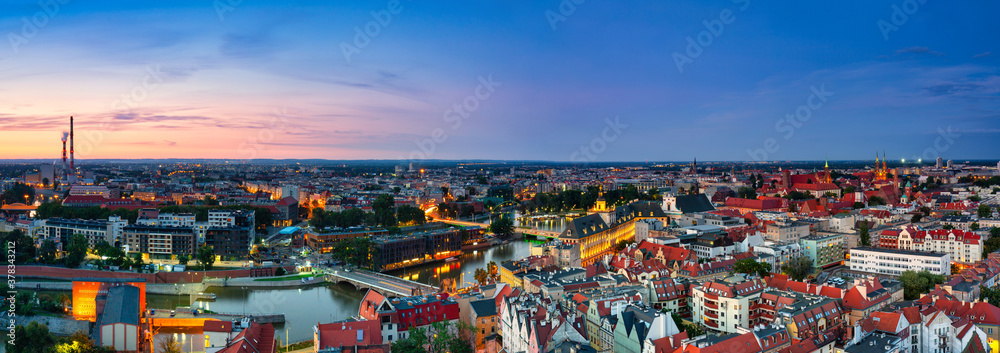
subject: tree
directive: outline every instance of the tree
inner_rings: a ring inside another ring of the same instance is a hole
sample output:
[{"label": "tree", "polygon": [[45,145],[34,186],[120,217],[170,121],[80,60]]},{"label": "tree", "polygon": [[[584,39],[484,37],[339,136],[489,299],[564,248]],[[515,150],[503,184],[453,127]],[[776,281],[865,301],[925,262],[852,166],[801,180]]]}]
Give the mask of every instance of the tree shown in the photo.
[{"label": "tree", "polygon": [[158,346],[157,353],[182,353],[182,349],[179,342],[174,338],[174,335],[167,335],[167,338],[159,342]]},{"label": "tree", "polygon": [[856,192],[856,188],[852,185],[849,185],[843,189],[843,194],[849,194],[854,193]]},{"label": "tree", "polygon": [[190,260],[188,255],[184,254],[178,256],[178,263],[182,265],[187,265]]},{"label": "tree", "polygon": [[888,203],[882,198],[877,196],[873,196],[869,198],[868,202],[870,206],[876,206],[885,205]]},{"label": "tree", "polygon": [[513,222],[509,216],[507,217],[502,215],[490,224],[490,232],[497,235],[502,236],[511,236],[514,232]]},{"label": "tree", "polygon": [[495,281],[499,281],[500,278],[499,273],[499,269],[497,263],[493,261],[490,261],[487,265],[487,270],[489,277]]},{"label": "tree", "polygon": [[1000,287],[992,287],[980,286],[981,293],[979,299],[987,302],[995,306],[1000,306]]},{"label": "tree", "polygon": [[911,223],[918,223],[922,219],[923,215],[921,214],[914,214],[911,218]]},{"label": "tree", "polygon": [[12,353],[18,352],[23,353],[45,353],[54,352],[53,347],[57,342],[56,337],[51,333],[46,325],[39,324],[37,321],[32,321],[26,326],[17,325],[14,330],[14,337],[9,340],[5,340],[6,351]]},{"label": "tree", "polygon": [[88,247],[88,242],[84,235],[80,234],[73,234],[70,238],[69,243],[67,247],[66,266],[70,268],[77,268],[85,258]]},{"label": "tree", "polygon": [[952,275],[959,274],[961,271],[961,269],[955,262],[951,263],[951,273]]},{"label": "tree", "polygon": [[744,186],[742,186],[738,188],[737,195],[739,198],[748,199],[756,199],[757,195],[754,189]]},{"label": "tree", "polygon": [[50,180],[46,177],[45,176],[42,180],[43,187],[48,188]]},{"label": "tree", "polygon": [[992,227],[990,230],[990,235],[988,239],[984,243],[984,248],[982,258],[987,258],[987,255],[1000,249],[1000,228]]},{"label": "tree", "polygon": [[[0,234],[3,241],[4,253],[13,255],[15,264],[23,264],[35,259],[36,254],[36,250],[33,239],[19,229],[16,229],[10,232]],[[8,248],[13,243],[13,249]]]},{"label": "tree", "polygon": [[633,240],[622,240],[616,244],[616,251],[620,252],[621,251],[622,251],[631,244],[633,244],[636,242]]},{"label": "tree", "polygon": [[871,246],[871,241],[869,233],[868,224],[868,220],[861,221],[861,227],[859,231],[859,235],[860,241],[861,246]]},{"label": "tree", "polygon": [[207,245],[202,245],[197,251],[196,257],[200,264],[204,270],[211,270],[214,264],[215,260],[215,256],[213,248]]},{"label": "tree", "polygon": [[11,188],[3,192],[0,196],[4,203],[8,204],[15,203],[26,203],[35,196],[35,192],[33,188],[26,184],[20,183],[15,183]]},{"label": "tree", "polygon": [[972,224],[971,222],[969,229],[972,231],[976,231],[980,228],[980,224],[977,222],[973,222]]},{"label": "tree", "polygon": [[807,277],[813,270],[813,265],[811,260],[804,256],[800,256],[792,259],[782,266],[781,271],[796,281],[801,281]]},{"label": "tree", "polygon": [[992,214],[992,210],[990,206],[985,204],[980,204],[977,210],[977,214],[979,218],[987,218],[991,216]]},{"label": "tree", "polygon": [[210,195],[206,195],[203,199],[202,201],[204,205],[209,206],[215,206],[219,205],[219,203],[214,197]]},{"label": "tree", "polygon": [[944,282],[946,276],[933,274],[926,270],[918,272],[912,270],[908,270],[901,273],[898,280],[902,282],[904,290],[904,300],[914,300],[919,298],[921,294],[926,293],[936,285]]},{"label": "tree", "polygon": [[474,272],[474,278],[479,284],[480,285],[484,285],[488,280],[489,275],[487,271],[481,268],[477,268]]},{"label": "tree", "polygon": [[751,275],[755,275],[762,278],[771,274],[772,267],[771,264],[756,261],[748,258],[739,260],[734,264],[732,272],[737,273],[741,273]]},{"label": "tree", "polygon": [[274,275],[277,276],[283,276],[287,274],[287,271],[282,267],[277,267],[275,270]]},{"label": "tree", "polygon": [[951,224],[946,224],[942,226],[943,229],[948,230],[953,230],[954,228],[955,227]]},{"label": "tree", "polygon": [[853,209],[861,209],[865,207],[864,203],[860,202],[854,202],[852,206]]},{"label": "tree", "polygon": [[38,257],[38,261],[46,264],[50,264],[54,263],[56,259],[57,249],[55,242],[50,239],[46,239],[48,240],[43,241],[40,247]]}]

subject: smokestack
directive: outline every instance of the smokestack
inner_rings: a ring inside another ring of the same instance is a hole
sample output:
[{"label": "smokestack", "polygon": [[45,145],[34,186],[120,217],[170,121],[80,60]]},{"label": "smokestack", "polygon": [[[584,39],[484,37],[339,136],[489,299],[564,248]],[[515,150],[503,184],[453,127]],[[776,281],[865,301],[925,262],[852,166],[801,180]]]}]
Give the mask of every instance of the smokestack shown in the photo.
[{"label": "smokestack", "polygon": [[62,159],[63,167],[64,171],[68,166],[67,161],[67,152],[66,145],[67,141],[68,133],[64,131],[62,135],[61,141],[62,143]]},{"label": "smokestack", "polygon": [[70,166],[71,174],[75,175],[75,167],[74,146],[74,142],[73,115],[70,118],[70,131],[69,135],[70,147]]}]

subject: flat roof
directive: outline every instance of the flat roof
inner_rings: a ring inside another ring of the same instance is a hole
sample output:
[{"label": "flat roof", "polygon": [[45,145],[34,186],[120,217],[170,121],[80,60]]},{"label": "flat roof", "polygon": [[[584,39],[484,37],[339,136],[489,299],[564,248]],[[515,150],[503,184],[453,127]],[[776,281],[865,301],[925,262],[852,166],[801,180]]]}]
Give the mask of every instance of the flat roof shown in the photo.
[{"label": "flat roof", "polygon": [[859,250],[857,251],[879,252],[897,254],[912,255],[918,256],[939,257],[943,257],[949,255],[945,253],[929,252],[924,252],[904,250],[885,248],[861,247],[851,248],[851,251]]},{"label": "flat roof", "polygon": [[141,278],[108,278],[86,277],[76,277],[72,279],[75,282],[96,282],[119,283],[136,283],[138,282],[145,283],[147,279]]}]

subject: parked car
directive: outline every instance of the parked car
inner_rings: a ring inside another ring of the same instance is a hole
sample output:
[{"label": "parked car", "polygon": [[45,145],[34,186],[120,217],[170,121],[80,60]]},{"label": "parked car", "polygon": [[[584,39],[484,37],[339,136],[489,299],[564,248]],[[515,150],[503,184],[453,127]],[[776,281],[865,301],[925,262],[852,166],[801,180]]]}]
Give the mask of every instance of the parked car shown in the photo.
[{"label": "parked car", "polygon": [[176,313],[175,314],[175,310],[171,310],[170,315],[172,317],[174,317]]}]

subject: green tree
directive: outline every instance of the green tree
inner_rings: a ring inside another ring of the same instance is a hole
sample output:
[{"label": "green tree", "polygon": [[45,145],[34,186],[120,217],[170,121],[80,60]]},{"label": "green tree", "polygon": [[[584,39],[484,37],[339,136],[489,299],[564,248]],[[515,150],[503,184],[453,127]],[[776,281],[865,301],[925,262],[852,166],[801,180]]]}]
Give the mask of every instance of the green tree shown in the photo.
[{"label": "green tree", "polygon": [[911,223],[918,223],[922,219],[923,215],[921,214],[914,214],[911,218]]},{"label": "green tree", "polygon": [[203,205],[210,206],[215,206],[219,205],[219,203],[214,197],[210,195],[205,195],[202,201]]},{"label": "green tree", "polygon": [[497,235],[502,236],[508,236],[513,235],[514,231],[513,220],[512,222],[511,217],[502,215],[490,224],[490,232]]},{"label": "green tree", "polygon": [[43,241],[39,249],[38,261],[46,264],[50,264],[55,263],[56,259],[57,252],[57,248],[55,243],[52,239],[48,239]]},{"label": "green tree", "polygon": [[843,190],[843,194],[849,194],[854,193],[856,192],[856,188],[852,185],[847,185]]},{"label": "green tree", "polygon": [[215,260],[215,256],[213,248],[207,245],[203,245],[197,250],[196,257],[200,264],[204,270],[211,270],[214,264]]},{"label": "green tree", "polygon": [[771,264],[756,261],[753,259],[740,259],[734,264],[732,272],[758,276],[762,278],[770,275],[772,268]]},{"label": "green tree", "polygon": [[190,259],[188,255],[184,254],[178,256],[178,263],[182,265],[186,265],[189,263]]},{"label": "green tree", "polygon": [[869,198],[868,203],[870,206],[876,206],[885,205],[887,204],[886,200],[880,197],[876,196],[873,196]]},{"label": "green tree", "polygon": [[804,256],[800,256],[792,259],[782,266],[781,271],[796,281],[801,281],[813,272],[813,265],[811,260]]},{"label": "green tree", "polygon": [[55,351],[53,347],[57,344],[57,338],[51,333],[46,325],[39,324],[37,321],[32,321],[27,326],[15,325],[14,335],[13,339],[5,340],[5,347],[7,352],[12,353],[49,353]]},{"label": "green tree", "polygon": [[954,228],[954,226],[950,224],[946,224],[942,226],[943,229],[948,230],[953,230]]},{"label": "green tree", "polygon": [[275,269],[274,276],[283,276],[287,274],[287,271],[282,267],[278,267]]},{"label": "green tree", "polygon": [[88,247],[88,242],[84,235],[80,234],[73,234],[70,238],[69,243],[67,247],[66,266],[70,268],[75,268],[80,266],[86,255]]},{"label": "green tree", "polygon": [[980,286],[981,293],[979,299],[983,301],[987,302],[995,306],[1000,306],[1000,287],[992,287]]},{"label": "green tree", "polygon": [[975,231],[979,230],[980,226],[981,225],[977,222],[972,222],[974,223],[971,223],[969,228],[971,231]]},{"label": "green tree", "polygon": [[754,189],[749,187],[743,186],[742,186],[738,188],[737,195],[739,198],[748,199],[756,199],[757,195]]},{"label": "green tree", "polygon": [[871,246],[871,241],[869,233],[868,225],[868,221],[864,219],[861,223],[859,231],[860,245],[863,246]]},{"label": "green tree", "polygon": [[1000,228],[992,227],[990,230],[990,235],[988,239],[984,243],[984,248],[982,257],[987,259],[987,255],[1000,249]]},{"label": "green tree", "polygon": [[622,251],[631,244],[633,244],[636,242],[633,240],[622,240],[616,244],[616,251],[620,252],[621,251]]},{"label": "green tree", "polygon": [[31,186],[21,183],[16,183],[10,188],[3,192],[0,196],[4,203],[8,204],[15,203],[26,203],[35,197],[35,191]]},{"label": "green tree", "polygon": [[977,214],[979,218],[987,218],[991,216],[992,214],[992,210],[990,206],[985,204],[980,204],[977,210]]},{"label": "green tree", "polygon": [[[19,228],[12,231],[0,234],[3,241],[4,253],[9,254],[13,253],[15,264],[24,264],[34,260],[36,255],[36,250],[32,237],[24,233]],[[13,244],[13,248],[9,248],[11,244]]]},{"label": "green tree", "polygon": [[912,270],[908,270],[899,275],[899,280],[902,282],[904,291],[904,300],[914,300],[919,298],[921,294],[926,293],[937,284],[943,283],[946,277],[942,275],[935,275],[926,270],[918,272]]}]

